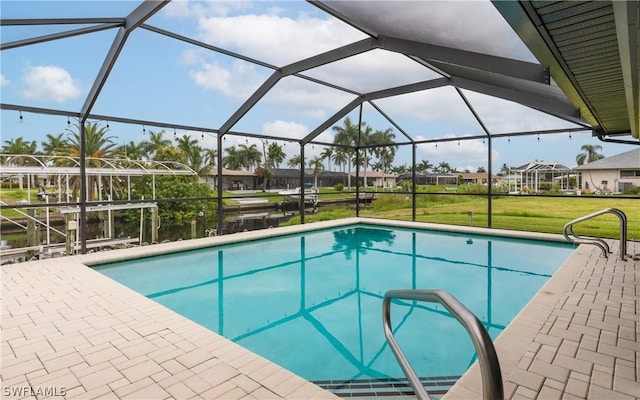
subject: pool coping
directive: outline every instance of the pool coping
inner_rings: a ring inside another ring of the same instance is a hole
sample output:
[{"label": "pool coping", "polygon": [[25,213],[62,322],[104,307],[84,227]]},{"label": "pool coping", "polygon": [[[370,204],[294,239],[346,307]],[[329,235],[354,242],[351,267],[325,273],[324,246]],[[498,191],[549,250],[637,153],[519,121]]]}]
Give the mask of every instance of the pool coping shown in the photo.
[{"label": "pool coping", "polygon": [[[49,365],[59,351],[53,344],[59,332],[51,332],[52,317],[43,311],[61,299],[47,300],[47,278],[54,281],[50,284],[72,289],[70,293],[59,290],[57,296],[67,297],[68,310],[58,313],[56,321],[73,324],[86,317],[79,309],[83,299],[89,301],[98,314],[107,313],[112,318],[120,319],[119,329],[131,330],[129,314],[139,309],[148,311],[148,316],[136,314],[135,327],[157,341],[166,328],[154,331],[148,327],[175,324],[176,339],[190,350],[172,355],[158,351],[135,358],[140,364],[154,363],[162,367],[171,360],[180,358],[191,367],[185,368],[200,380],[211,380],[210,371],[223,369],[230,379],[221,383],[217,380],[195,395],[206,397],[203,393],[223,395],[232,398],[336,398],[329,393],[141,295],[100,274],[87,266],[218,245],[361,223],[539,240],[565,241],[561,235],[364,218],[344,219],[161,244],[3,266],[2,337],[2,367],[0,371],[4,387],[58,382],[59,371],[50,371]],[[581,245],[560,268],[495,341],[501,365],[506,397],[533,398],[535,391],[557,389],[559,381],[529,371],[539,353],[548,358],[551,344],[557,344],[556,354],[561,352],[562,340],[544,339],[550,343],[539,344],[541,332],[552,329],[549,325],[562,319],[552,314],[571,290],[571,285],[585,265],[594,264],[597,268],[621,264],[609,259],[600,260],[597,249]],[[64,349],[63,357],[79,363],[63,368],[65,380],[77,385],[71,389],[78,398],[101,397],[106,394],[116,398],[130,397],[134,393],[151,393],[155,390],[167,394],[170,387],[179,394],[171,376],[159,376],[166,368],[149,377],[140,371],[133,375],[145,377],[135,382],[122,378],[96,388],[86,376],[79,376],[84,369],[96,368],[87,362],[94,349],[90,338],[85,338],[82,345]],[[480,373],[476,363],[446,395],[445,399],[481,397]],[[102,360],[101,366],[116,370],[112,374],[130,378],[131,360],[116,359]],[[616,392],[612,378],[609,389],[623,396],[636,387],[626,381],[617,381],[622,390]],[[564,389],[560,393],[572,394],[566,387],[581,376],[565,374]],[[253,370],[239,360],[250,360],[264,367]],[[42,336],[28,329],[42,327],[46,330]],[[608,385],[600,383],[593,393],[606,389]],[[193,351],[204,344],[205,350],[196,356]],[[44,287],[33,287],[33,279],[41,281]],[[121,300],[110,303],[116,295],[126,299],[125,305]],[[97,331],[100,336],[106,328],[101,326]],[[187,398],[172,393],[170,398]],[[111,344],[117,348],[123,344],[117,341]],[[636,270],[640,263],[631,263]],[[73,348],[80,357],[73,357]],[[109,351],[100,347],[99,352]]]}]

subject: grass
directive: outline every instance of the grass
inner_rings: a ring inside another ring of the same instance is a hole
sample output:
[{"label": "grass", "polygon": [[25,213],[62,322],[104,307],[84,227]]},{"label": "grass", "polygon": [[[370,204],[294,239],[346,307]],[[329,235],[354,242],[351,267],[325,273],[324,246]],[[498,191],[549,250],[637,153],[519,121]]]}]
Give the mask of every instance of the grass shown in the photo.
[{"label": "grass", "polygon": [[[496,228],[542,232],[560,234],[565,224],[574,219],[608,207],[620,208],[627,216],[629,222],[628,231],[629,239],[640,239],[640,200],[614,197],[604,199],[583,197],[570,198],[528,197],[509,197],[503,196],[492,199],[492,227]],[[416,221],[464,225],[471,225],[468,213],[472,212],[472,225],[486,227],[488,222],[487,209],[487,202],[485,198],[473,196],[446,196],[458,198],[458,202],[439,203],[435,202],[430,204],[426,200],[419,201],[416,210]],[[619,236],[619,221],[614,215],[606,214],[576,225],[574,231],[578,234],[615,238]],[[383,201],[383,207],[378,207],[377,200],[373,208],[364,210],[360,215],[384,218],[411,220],[411,208],[390,209]]]},{"label": "grass", "polygon": [[[626,214],[629,222],[628,231],[628,239],[640,239],[640,203],[637,199],[614,196],[603,198],[583,196],[556,198],[552,197],[528,196],[517,197],[496,195],[492,201],[492,227],[497,228],[561,234],[565,224],[574,219],[608,207],[619,208]],[[460,191],[455,195],[436,194],[444,187],[418,187],[421,192],[416,199],[416,221],[483,227],[488,227],[487,200],[484,196],[465,195]],[[411,220],[411,193],[392,193],[376,194],[376,199],[373,204],[362,208],[360,215],[381,218],[405,220]],[[575,230],[576,234],[615,238],[619,236],[619,221],[614,215],[607,214],[576,225]],[[305,222],[323,221],[355,216],[354,205],[342,207],[320,208],[317,213],[305,215]],[[14,204],[19,200],[27,198],[27,190],[1,189],[0,199],[8,204]],[[225,192],[225,196],[266,198],[271,202],[282,202],[282,196],[275,193],[264,192],[245,193],[241,195]],[[353,198],[354,191],[337,191],[332,188],[321,188],[320,199],[341,198]],[[8,217],[20,217],[19,213],[14,210],[4,209],[1,214]],[[295,216],[285,224],[291,225],[300,223],[300,216]],[[39,203],[36,190],[32,188],[31,197],[32,202]],[[225,204],[236,203],[232,199],[226,198]]]}]

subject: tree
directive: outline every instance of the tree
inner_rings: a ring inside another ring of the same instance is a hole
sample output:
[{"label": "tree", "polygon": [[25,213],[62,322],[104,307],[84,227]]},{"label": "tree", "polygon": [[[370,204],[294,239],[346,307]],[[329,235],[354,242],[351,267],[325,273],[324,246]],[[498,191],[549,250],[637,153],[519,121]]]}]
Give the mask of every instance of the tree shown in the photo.
[{"label": "tree", "polygon": [[481,166],[477,168],[477,173],[486,173],[486,169],[483,167]]},{"label": "tree", "polygon": [[44,155],[67,155],[69,152],[69,145],[64,136],[64,132],[57,135],[49,134],[46,135],[46,141],[41,142],[42,147]]},{"label": "tree", "polygon": [[[85,162],[86,167],[93,167],[98,168],[102,167],[104,163],[103,159],[110,158],[116,145],[113,141],[114,136],[107,136],[108,128],[101,126],[97,123],[86,122],[84,128],[85,156],[89,158]],[[87,201],[93,201],[95,194],[99,191],[101,187],[105,190],[105,194],[108,194],[109,185],[116,183],[107,181],[107,177],[103,177],[105,184],[101,185],[97,176],[87,174],[86,179],[88,191],[87,196]],[[66,129],[68,137],[69,147],[71,156],[80,157],[80,124],[75,124],[75,130],[68,128]],[[73,192],[73,197],[75,198],[80,185],[79,177],[75,177],[72,182]]]},{"label": "tree", "polygon": [[340,165],[340,171],[344,173],[344,168],[347,162],[348,157],[346,152],[345,152],[343,148],[336,148],[333,155],[332,159],[335,165]]},{"label": "tree", "polygon": [[390,127],[384,131],[378,130],[373,135],[372,141],[376,144],[381,145],[381,147],[377,147],[374,151],[381,165],[382,179],[382,187],[385,188],[385,180],[384,174],[393,161],[399,145],[394,145],[395,135]]},{"label": "tree", "polygon": [[330,172],[331,168],[331,161],[334,154],[334,148],[330,146],[329,147],[325,147],[321,153],[320,152],[320,157],[324,160],[326,159],[328,162],[328,168],[327,168]]},{"label": "tree", "polygon": [[501,165],[500,173],[504,175],[508,175],[510,173],[511,167],[510,167],[505,163],[503,163],[502,167]]},{"label": "tree", "polygon": [[262,156],[258,150],[256,144],[252,144],[249,146],[240,143],[238,151],[242,166],[248,170],[253,170],[261,163]]},{"label": "tree", "polygon": [[217,164],[216,163],[218,152],[216,149],[204,149],[204,153],[205,161],[206,165],[210,168],[214,168]]},{"label": "tree", "polygon": [[427,160],[421,160],[415,167],[417,172],[421,174],[424,174],[429,172],[434,166]]},{"label": "tree", "polygon": [[37,141],[26,141],[21,137],[17,138],[4,141],[4,144],[2,148],[2,152],[8,154],[19,154],[32,155],[37,154]]},{"label": "tree", "polygon": [[[370,161],[369,156],[369,151],[367,147],[363,147],[359,152],[358,158],[354,158],[354,163],[355,165],[363,167],[363,180],[365,191],[367,187],[367,167]],[[363,126],[357,139],[357,143],[358,147],[363,146],[367,146],[373,142],[373,137],[372,128],[367,126]]]},{"label": "tree", "polygon": [[224,150],[227,155],[223,157],[222,161],[223,167],[233,170],[239,170],[242,168],[243,164],[241,159],[241,155],[235,147],[236,146],[232,146],[225,149]]},{"label": "tree", "polygon": [[[449,163],[445,162],[442,162],[438,164],[438,171],[444,173],[448,173],[452,171],[452,168]],[[435,167],[434,170],[435,172]]]},{"label": "tree", "polygon": [[[3,153],[16,155],[33,155],[37,154],[37,142],[33,141],[29,142],[24,140],[21,136],[17,138],[5,141],[2,150]],[[11,164],[18,166],[23,166],[36,164],[34,159],[27,157],[11,157]],[[23,177],[22,175],[19,180],[19,188],[22,189],[24,184]]]},{"label": "tree", "polygon": [[578,165],[582,165],[588,163],[604,158],[604,155],[597,152],[602,150],[602,146],[598,145],[583,145],[581,147],[582,153],[579,153],[576,157],[576,161]]},{"label": "tree", "polygon": [[318,173],[319,171],[324,169],[324,165],[322,163],[323,160],[322,157],[314,157],[314,158],[310,160],[308,166],[313,169],[314,177],[314,185],[317,191],[318,185],[317,181]]},{"label": "tree", "polygon": [[271,168],[279,168],[280,164],[285,160],[286,156],[284,152],[282,147],[278,143],[272,142],[268,147],[267,152],[266,159],[265,163]]},{"label": "tree", "polygon": [[149,130],[149,141],[143,141],[142,144],[145,150],[145,155],[155,160],[159,160],[158,159],[159,154],[166,153],[166,147],[173,147],[171,140],[164,138],[165,131],[163,130],[156,132]]},{"label": "tree", "polygon": [[296,168],[301,166],[303,162],[300,155],[299,154],[294,156],[290,159],[289,160],[287,165],[291,168]]},{"label": "tree", "polygon": [[124,159],[139,160],[143,159],[146,153],[146,146],[142,143],[136,144],[133,140],[128,143],[117,147],[113,151],[112,156]]},{"label": "tree", "polygon": [[358,145],[358,132],[366,130],[366,123],[362,122],[360,129],[355,125],[353,125],[349,117],[346,117],[344,121],[344,126],[333,126],[332,129],[335,133],[334,144],[345,146],[348,146],[341,149],[346,153],[346,157],[348,187],[351,188],[351,164],[355,151],[354,146]]}]

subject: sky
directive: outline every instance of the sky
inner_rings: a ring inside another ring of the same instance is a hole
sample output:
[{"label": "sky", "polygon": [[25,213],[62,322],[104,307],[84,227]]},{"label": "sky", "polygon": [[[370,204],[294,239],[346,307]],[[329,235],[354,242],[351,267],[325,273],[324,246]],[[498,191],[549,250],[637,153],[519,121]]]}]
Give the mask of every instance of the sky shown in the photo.
[{"label": "sky", "polygon": [[[175,40],[142,28],[131,33],[91,113],[218,129],[272,73],[272,69]],[[151,25],[278,67],[366,38],[366,35],[303,1],[212,1],[198,2],[172,1],[146,22]],[[38,107],[74,112],[81,110],[115,35],[115,29],[1,51],[0,94],[2,103]],[[462,43],[467,47],[532,62],[534,58],[488,1],[412,1],[396,3],[406,18],[428,14],[431,18],[421,18],[420,29],[437,44]],[[230,130],[301,139],[353,99],[354,95],[292,76],[283,79]],[[452,138],[483,134],[483,130],[452,86],[378,100],[374,103],[414,139]],[[375,50],[303,72],[308,76],[364,93],[440,77],[435,73],[394,52]],[[609,156],[633,149],[628,145],[603,143],[592,137],[590,131],[581,133],[505,138],[493,140],[493,168],[496,173],[502,165],[517,166],[536,160],[562,163],[572,168],[582,145],[602,145],[602,155]],[[575,125],[517,104],[470,91],[462,90],[491,133],[502,133],[576,127]],[[124,17],[139,4],[131,1],[28,1],[4,0],[0,3],[2,18]],[[427,160],[435,165],[445,161],[458,170],[487,168],[487,141],[478,140],[453,141],[437,144],[418,145],[416,161]],[[1,143],[19,137],[40,143],[49,134],[67,133],[73,119],[29,113],[3,110],[1,114]],[[2,44],[82,27],[57,25],[32,27],[1,26]],[[111,121],[108,132],[117,144],[147,140],[149,131],[160,131],[162,127],[121,124]],[[363,106],[363,120],[376,131],[392,128],[398,141],[405,141],[402,133],[372,106]],[[216,148],[214,135],[177,130],[175,136],[187,135],[199,140],[203,147]],[[261,150],[261,140],[228,135],[223,146],[256,143]],[[411,164],[410,146],[400,146],[394,165]],[[288,158],[299,153],[297,143],[281,141]],[[319,154],[324,146],[314,145],[304,149],[308,159]],[[333,142],[334,132],[329,128],[316,139],[322,142]],[[381,18],[372,1],[367,18]],[[400,35],[405,26],[399,21],[393,27]],[[348,114],[352,121],[358,122],[358,109]],[[173,129],[166,129],[169,139],[175,135]]]}]

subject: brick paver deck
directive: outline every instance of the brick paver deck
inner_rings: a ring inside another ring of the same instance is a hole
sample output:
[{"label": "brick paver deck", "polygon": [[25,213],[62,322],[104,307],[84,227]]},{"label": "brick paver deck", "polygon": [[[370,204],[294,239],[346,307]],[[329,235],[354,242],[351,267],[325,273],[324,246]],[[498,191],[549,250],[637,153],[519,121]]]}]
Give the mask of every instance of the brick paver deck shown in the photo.
[{"label": "brick paver deck", "polygon": [[[605,259],[595,246],[581,245],[560,269],[495,342],[505,387],[505,399],[595,399],[639,399],[640,393],[640,260],[622,261],[616,258],[619,243],[611,241],[613,254]],[[448,393],[443,399],[482,398],[481,381],[479,367],[475,365]],[[629,242],[628,253],[640,254],[640,242]]]},{"label": "brick paver deck", "polygon": [[[0,376],[3,398],[136,399],[307,399],[336,398],[332,394],[100,274],[85,265],[134,257],[159,251],[185,249],[236,240],[228,236],[1,266],[2,289],[1,352]],[[639,298],[638,281],[640,262],[601,258],[598,248],[582,245],[496,340],[505,386],[505,397],[516,399],[631,399],[640,397]],[[474,366],[447,395],[447,399],[481,399],[481,381],[478,367]],[[267,232],[243,234],[243,238],[276,234],[277,228]],[[640,243],[629,241],[629,253],[640,253]],[[337,225],[333,222],[313,227]]]}]

